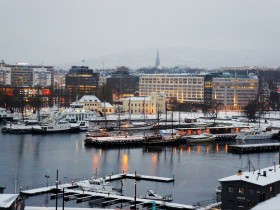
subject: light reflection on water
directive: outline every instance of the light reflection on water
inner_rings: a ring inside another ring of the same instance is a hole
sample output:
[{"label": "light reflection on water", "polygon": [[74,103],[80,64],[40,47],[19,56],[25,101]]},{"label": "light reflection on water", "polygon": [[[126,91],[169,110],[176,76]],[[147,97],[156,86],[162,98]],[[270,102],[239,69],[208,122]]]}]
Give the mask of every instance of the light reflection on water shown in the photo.
[{"label": "light reflection on water", "polygon": [[[176,147],[129,148],[113,149],[85,148],[83,142],[84,134],[29,135],[7,135],[0,134],[0,152],[1,156],[0,163],[0,186],[6,186],[6,193],[13,193],[14,189],[15,177],[21,178],[17,186],[37,186],[41,184],[46,184],[46,173],[50,176],[49,183],[54,183],[56,169],[59,169],[59,176],[62,181],[83,177],[89,177],[98,171],[98,176],[105,176],[111,173],[120,173],[123,171],[133,173],[136,171],[140,174],[154,175],[170,177],[175,176],[175,183],[165,183],[141,181],[137,181],[137,193],[144,194],[148,186],[161,194],[173,194],[174,201],[187,204],[191,204],[197,201],[213,198],[218,179],[235,173],[240,169],[241,165],[244,167],[249,157],[251,161],[256,169],[272,165],[274,161],[278,161],[278,153],[253,154],[240,156],[235,154],[228,153],[228,144],[218,143],[211,143],[196,145],[183,145]],[[124,194],[131,196],[134,194],[134,180],[124,180]],[[113,183],[116,187],[120,186],[120,180]]]}]

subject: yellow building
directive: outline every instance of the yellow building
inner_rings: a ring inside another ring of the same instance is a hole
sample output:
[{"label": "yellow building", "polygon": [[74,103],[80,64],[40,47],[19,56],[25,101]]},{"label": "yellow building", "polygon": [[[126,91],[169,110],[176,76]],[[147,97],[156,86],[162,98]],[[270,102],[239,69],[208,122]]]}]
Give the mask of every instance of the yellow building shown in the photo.
[{"label": "yellow building", "polygon": [[220,103],[224,106],[224,109],[233,110],[237,110],[241,109],[249,103],[249,101],[252,101],[256,99],[258,92],[258,85],[259,81],[258,77],[251,73],[247,76],[236,76],[228,75],[228,77],[219,77],[213,78],[212,87],[212,98]]},{"label": "yellow building", "polygon": [[104,106],[106,109],[106,114],[111,114],[115,112],[114,108],[110,103],[106,102],[101,102],[96,96],[92,95],[85,95],[78,101],[84,105],[84,109],[89,110],[102,112],[104,115],[105,111]]},{"label": "yellow building", "polygon": [[164,93],[151,93],[150,96],[140,97],[131,97],[124,99],[123,100],[123,111],[127,113],[134,114],[150,114],[165,113],[166,111],[166,94]]},{"label": "yellow building", "polygon": [[176,98],[180,102],[188,102],[201,103],[204,98],[204,78],[202,75],[184,74],[144,74],[140,76],[139,87],[140,96],[146,96],[154,92],[165,92],[168,98]]}]

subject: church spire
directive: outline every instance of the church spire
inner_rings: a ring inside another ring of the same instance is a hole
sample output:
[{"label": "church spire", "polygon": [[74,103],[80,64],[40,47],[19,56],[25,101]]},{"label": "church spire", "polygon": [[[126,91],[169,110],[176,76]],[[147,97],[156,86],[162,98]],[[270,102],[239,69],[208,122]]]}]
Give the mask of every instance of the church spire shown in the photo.
[{"label": "church spire", "polygon": [[156,68],[160,66],[160,64],[159,53],[157,49],[157,54],[155,66]]}]

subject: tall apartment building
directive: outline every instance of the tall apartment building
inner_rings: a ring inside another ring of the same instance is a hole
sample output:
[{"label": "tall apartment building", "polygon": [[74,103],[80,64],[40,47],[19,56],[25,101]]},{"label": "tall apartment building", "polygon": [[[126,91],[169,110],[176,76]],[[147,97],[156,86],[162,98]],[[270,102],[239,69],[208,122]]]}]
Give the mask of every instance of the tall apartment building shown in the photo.
[{"label": "tall apartment building", "polygon": [[72,66],[68,73],[66,74],[65,79],[65,88],[69,97],[68,99],[69,101],[67,102],[72,102],[76,100],[77,97],[80,97],[84,95],[95,95],[98,87],[99,75],[98,73],[94,73],[93,70],[85,66]]},{"label": "tall apartment building", "polygon": [[212,98],[216,100],[223,105],[225,109],[233,110],[237,110],[241,109],[248,104],[250,100],[252,101],[256,99],[258,92],[258,87],[259,81],[258,77],[251,73],[247,76],[236,76],[228,74],[224,74],[220,77],[214,77],[212,83]]},{"label": "tall apartment building", "polygon": [[139,96],[147,96],[154,92],[158,93],[162,92],[166,93],[167,98],[176,98],[180,102],[190,102],[199,103],[203,102],[204,98],[204,78],[203,76],[187,74],[145,74],[140,76],[139,89]]},{"label": "tall apartment building", "polygon": [[54,80],[52,79],[54,78],[53,71],[51,71],[44,67],[40,67],[42,68],[33,68],[33,82],[32,86],[34,87],[39,86],[44,87],[48,87],[52,86]]},{"label": "tall apartment building", "polygon": [[[37,66],[26,64],[20,64],[16,65],[8,65],[12,68],[11,73],[11,84],[12,86],[33,87],[40,85],[44,87],[49,87],[53,85],[53,76],[54,68],[51,66]],[[44,74],[47,75],[47,74],[50,76],[46,77],[40,76]]]},{"label": "tall apartment building", "polygon": [[11,85],[11,67],[9,67],[4,64],[0,64],[0,85]]},{"label": "tall apartment building", "polygon": [[120,67],[116,69],[118,70],[114,72],[110,75],[111,76],[106,77],[106,86],[108,93],[111,93],[113,101],[115,101],[119,98],[122,98],[129,97],[133,96],[135,92],[139,90],[139,77],[134,75],[129,74],[129,72],[128,68],[124,67]]},{"label": "tall apartment building", "polygon": [[53,73],[54,75],[54,68],[51,66],[37,66],[26,64],[20,63],[16,65],[10,65],[2,63],[1,65],[0,63],[0,84],[8,85],[14,87],[20,86],[25,87],[35,87],[39,85],[39,86],[44,87],[51,87],[53,84],[54,79]]}]

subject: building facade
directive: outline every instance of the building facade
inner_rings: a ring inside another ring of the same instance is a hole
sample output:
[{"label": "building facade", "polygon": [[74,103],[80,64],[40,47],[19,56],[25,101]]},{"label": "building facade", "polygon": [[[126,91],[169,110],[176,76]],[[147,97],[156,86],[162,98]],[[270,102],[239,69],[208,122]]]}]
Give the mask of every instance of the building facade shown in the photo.
[{"label": "building facade", "polygon": [[147,96],[154,92],[158,93],[165,92],[167,98],[176,98],[180,102],[187,102],[202,103],[204,99],[204,78],[203,76],[187,74],[145,74],[140,76],[139,88],[140,96]]},{"label": "building facade", "polygon": [[221,192],[222,210],[247,210],[264,201],[275,196],[280,193],[280,166],[278,165],[273,166],[255,171],[251,171],[247,172],[240,171],[235,175],[228,177],[223,178],[218,181],[221,183]]},{"label": "building facade", "polygon": [[106,110],[106,114],[113,114],[115,110],[114,109],[114,108],[110,103],[106,102],[102,102],[94,95],[84,95],[79,101],[80,103],[84,105],[84,109],[89,110],[96,111],[100,112],[104,114]]},{"label": "building facade", "polygon": [[0,85],[5,85],[10,86],[11,84],[11,67],[6,66],[4,63],[0,63]]},{"label": "building facade", "polygon": [[150,114],[165,113],[166,111],[166,94],[164,93],[151,93],[150,96],[145,97],[133,97],[125,98],[123,101],[123,111],[127,113],[134,114]]},{"label": "building facade", "polygon": [[65,79],[65,88],[68,96],[67,99],[69,103],[74,102],[78,96],[78,98],[84,95],[89,95],[96,94],[98,86],[99,77],[99,73],[94,73],[93,70],[85,66],[72,66],[68,73],[66,74]]},{"label": "building facade", "polygon": [[251,73],[247,76],[234,76],[229,74],[225,74],[219,77],[214,77],[212,83],[212,98],[219,103],[223,105],[224,109],[233,110],[240,110],[245,106],[251,101],[255,100],[258,94],[258,87],[259,81],[258,77]]},{"label": "building facade", "polygon": [[106,87],[107,93],[113,94],[112,95],[112,101],[116,101],[120,98],[124,98],[134,96],[135,92],[139,90],[139,77],[134,75],[129,74],[129,72],[128,68],[124,67],[120,67],[116,69],[118,70],[110,74],[110,76],[106,77]]}]

